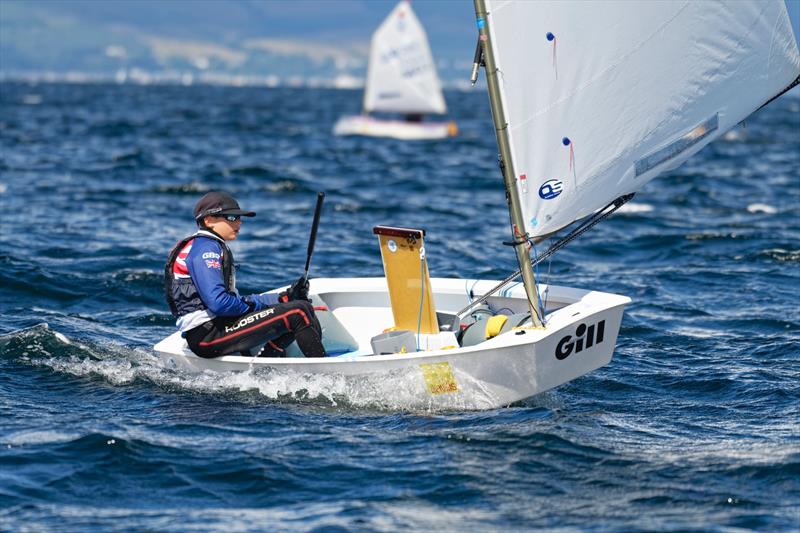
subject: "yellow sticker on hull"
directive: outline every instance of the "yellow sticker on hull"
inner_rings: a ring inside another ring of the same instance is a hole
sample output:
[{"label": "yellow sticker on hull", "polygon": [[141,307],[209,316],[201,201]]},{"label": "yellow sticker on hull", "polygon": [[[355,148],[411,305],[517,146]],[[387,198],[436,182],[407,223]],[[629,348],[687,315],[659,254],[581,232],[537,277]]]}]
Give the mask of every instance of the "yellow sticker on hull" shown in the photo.
[{"label": "yellow sticker on hull", "polygon": [[422,371],[428,389],[431,394],[440,394],[459,391],[451,366],[447,361],[438,363],[422,364],[419,365]]}]

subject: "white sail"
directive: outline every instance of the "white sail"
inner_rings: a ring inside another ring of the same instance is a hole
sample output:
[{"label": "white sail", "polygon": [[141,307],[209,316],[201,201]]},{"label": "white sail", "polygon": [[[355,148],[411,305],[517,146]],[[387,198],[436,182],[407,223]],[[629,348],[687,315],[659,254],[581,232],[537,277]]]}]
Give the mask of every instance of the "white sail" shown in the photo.
[{"label": "white sail", "polygon": [[442,114],[446,112],[446,106],[425,31],[407,1],[403,0],[392,11],[372,36],[370,55],[363,106],[364,110],[368,112],[374,111],[408,113],[433,113]]},{"label": "white sail", "polygon": [[489,29],[497,65],[501,96],[508,124],[511,152],[526,228],[530,236],[545,235],[597,210],[619,196],[637,190],[660,173],[673,168],[739,122],[792,83],[800,73],[798,48],[783,0],[684,1],[556,2],[513,0],[486,0]]}]

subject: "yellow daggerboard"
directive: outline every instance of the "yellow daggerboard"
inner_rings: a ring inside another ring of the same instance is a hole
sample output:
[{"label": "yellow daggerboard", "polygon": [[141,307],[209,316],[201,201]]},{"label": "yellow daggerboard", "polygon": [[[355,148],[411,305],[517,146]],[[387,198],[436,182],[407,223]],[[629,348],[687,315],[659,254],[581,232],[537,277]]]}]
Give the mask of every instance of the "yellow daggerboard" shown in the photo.
[{"label": "yellow daggerboard", "polygon": [[430,283],[429,273],[424,255],[423,230],[382,226],[375,226],[372,231],[379,237],[381,255],[389,291],[390,300],[396,328],[408,330],[425,334],[437,334],[439,330]]}]

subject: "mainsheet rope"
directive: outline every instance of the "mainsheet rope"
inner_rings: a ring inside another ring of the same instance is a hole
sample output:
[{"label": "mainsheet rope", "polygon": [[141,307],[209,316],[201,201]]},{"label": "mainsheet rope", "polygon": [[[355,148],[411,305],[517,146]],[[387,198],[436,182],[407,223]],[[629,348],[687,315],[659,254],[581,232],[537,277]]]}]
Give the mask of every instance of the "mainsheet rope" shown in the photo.
[{"label": "mainsheet rope", "polygon": [[[542,254],[531,261],[532,266],[536,266],[542,261],[548,258],[567,244],[590,229],[617,210],[634,197],[634,193],[619,197],[583,222],[575,229],[566,236],[558,241]],[[456,313],[460,317],[464,316],[475,307],[485,302],[488,298],[517,277],[521,275],[521,270],[517,270],[482,296],[474,300],[465,307]]]}]

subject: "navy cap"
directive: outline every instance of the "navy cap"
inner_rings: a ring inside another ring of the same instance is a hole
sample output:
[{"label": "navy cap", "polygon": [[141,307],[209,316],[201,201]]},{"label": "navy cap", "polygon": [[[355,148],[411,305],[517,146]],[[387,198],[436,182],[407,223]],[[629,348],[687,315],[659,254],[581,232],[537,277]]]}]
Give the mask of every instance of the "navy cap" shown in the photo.
[{"label": "navy cap", "polygon": [[196,204],[194,210],[195,220],[199,220],[206,216],[212,215],[216,216],[229,215],[236,215],[249,217],[253,217],[257,214],[255,212],[242,210],[236,200],[230,195],[221,191],[211,191],[204,195]]}]

